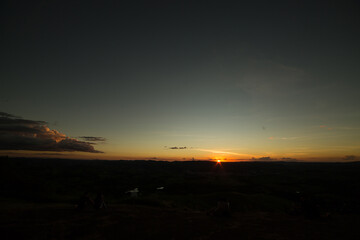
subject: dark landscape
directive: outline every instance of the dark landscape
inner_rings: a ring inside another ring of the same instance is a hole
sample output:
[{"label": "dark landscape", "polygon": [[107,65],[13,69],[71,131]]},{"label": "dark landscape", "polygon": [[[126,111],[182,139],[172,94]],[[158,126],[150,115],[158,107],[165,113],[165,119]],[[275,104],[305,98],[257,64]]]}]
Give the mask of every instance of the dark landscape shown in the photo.
[{"label": "dark landscape", "polygon": [[[0,223],[1,239],[190,239],[360,239],[360,231],[358,225],[360,218],[360,163],[311,163],[289,162],[223,162],[219,164],[208,161],[171,162],[161,161],[116,161],[10,158],[5,157],[0,159],[1,179],[1,202]],[[76,208],[80,198],[84,192],[89,192],[89,197],[94,198],[99,191],[103,193],[107,208],[95,209],[89,205],[81,210]],[[225,199],[230,203],[230,211],[226,214],[213,214],[218,202]],[[135,188],[139,189],[139,196],[132,196],[126,192]]]}]

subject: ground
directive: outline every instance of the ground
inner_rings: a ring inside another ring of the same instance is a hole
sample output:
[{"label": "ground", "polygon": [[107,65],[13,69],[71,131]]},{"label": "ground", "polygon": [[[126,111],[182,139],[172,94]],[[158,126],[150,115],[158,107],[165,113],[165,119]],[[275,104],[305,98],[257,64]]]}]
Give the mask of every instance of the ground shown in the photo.
[{"label": "ground", "polygon": [[291,216],[287,214],[266,212],[234,213],[228,217],[220,217],[208,216],[206,212],[187,209],[142,206],[136,205],[113,205],[106,209],[95,210],[90,208],[80,212],[71,205],[56,204],[46,205],[22,204],[3,207],[1,211],[0,230],[3,239],[265,239],[343,239],[360,239],[360,231],[356,223],[360,222],[359,215],[338,215],[323,219],[307,219],[302,216]]},{"label": "ground", "polygon": [[[220,166],[212,162],[174,162],[134,161],[79,161],[56,159],[6,159],[0,159],[0,239],[9,239],[265,239],[319,240],[360,239],[360,186],[359,163],[274,163],[224,163]],[[104,195],[109,208],[97,210],[89,206],[82,211],[77,210],[76,206],[84,192],[89,192],[89,196],[93,199],[100,190]],[[208,213],[217,206],[217,202],[226,199],[230,204],[230,216],[214,216]],[[141,194],[136,198],[129,197],[126,192],[134,188],[139,188]]]}]

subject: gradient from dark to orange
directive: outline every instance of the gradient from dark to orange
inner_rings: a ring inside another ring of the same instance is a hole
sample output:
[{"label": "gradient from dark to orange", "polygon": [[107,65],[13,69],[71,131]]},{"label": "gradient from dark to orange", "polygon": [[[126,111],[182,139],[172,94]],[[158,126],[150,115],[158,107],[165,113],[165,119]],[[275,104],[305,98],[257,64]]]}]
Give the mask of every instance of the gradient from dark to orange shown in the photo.
[{"label": "gradient from dark to orange", "polygon": [[[11,1],[2,4],[1,72],[0,111],[26,119],[45,121],[48,128],[57,131],[70,139],[78,139],[82,136],[101,137],[107,141],[90,142],[96,151],[43,150],[15,149],[0,149],[0,155],[103,159],[205,160],[237,161],[262,160],[350,161],[357,160],[360,153],[359,66],[360,52],[359,1],[338,2],[300,1],[144,1],[111,3],[84,1],[69,2],[55,1],[39,3]],[[2,141],[10,141],[3,137]]]}]

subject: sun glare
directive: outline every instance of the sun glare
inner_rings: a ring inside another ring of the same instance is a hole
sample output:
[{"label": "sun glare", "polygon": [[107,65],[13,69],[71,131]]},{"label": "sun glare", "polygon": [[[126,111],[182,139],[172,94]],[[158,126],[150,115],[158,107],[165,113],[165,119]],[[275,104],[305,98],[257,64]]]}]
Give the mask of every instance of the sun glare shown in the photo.
[{"label": "sun glare", "polygon": [[221,163],[221,160],[219,159],[218,158],[217,163]]}]

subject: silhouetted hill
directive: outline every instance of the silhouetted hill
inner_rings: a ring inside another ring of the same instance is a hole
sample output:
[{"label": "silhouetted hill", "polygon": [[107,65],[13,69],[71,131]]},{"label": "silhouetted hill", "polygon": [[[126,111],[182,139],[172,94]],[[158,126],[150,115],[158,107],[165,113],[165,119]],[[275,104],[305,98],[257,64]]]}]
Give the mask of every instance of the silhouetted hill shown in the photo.
[{"label": "silhouetted hill", "polygon": [[[123,232],[126,239],[132,239],[134,226],[142,230],[134,235],[139,239],[157,236],[161,239],[168,239],[176,236],[218,239],[223,235],[230,239],[237,236],[271,239],[288,239],[293,235],[286,229],[293,229],[297,234],[294,239],[340,239],[357,239],[359,232],[349,230],[359,218],[360,208],[360,163],[311,163],[289,162],[231,162],[219,164],[205,161],[177,162],[153,161],[122,161],[12,158],[0,158],[0,200],[3,211],[0,221],[3,225],[0,230],[10,235],[35,239],[48,239],[44,232],[35,232],[29,229],[38,229],[32,222],[38,222],[48,227],[46,234],[55,234],[59,231],[64,233],[65,237],[56,239],[65,239],[70,236],[76,236],[80,239],[92,238],[101,240],[104,235],[108,239],[113,239],[109,231],[119,237]],[[103,192],[109,207],[105,212],[88,209],[81,215],[74,209],[81,195],[87,190],[93,199],[97,192]],[[230,202],[232,217],[221,220],[207,214],[222,198]],[[140,189],[140,195],[134,199],[125,192],[135,188]],[[308,233],[300,232],[308,224],[314,226]],[[63,230],[51,227],[59,221],[63,224]],[[275,228],[280,232],[272,237],[265,237]],[[186,228],[189,232],[184,235],[180,228]],[[116,227],[112,224],[123,224],[128,227]],[[226,221],[223,225],[219,226],[218,221]],[[74,226],[82,226],[82,230],[77,230]],[[150,231],[147,227],[150,224],[154,229]],[[259,226],[263,226],[263,231],[258,232]],[[194,224],[187,224],[188,219]],[[95,226],[102,226],[98,231]],[[248,230],[240,230],[246,226]],[[158,190],[159,186],[165,189]]]}]

